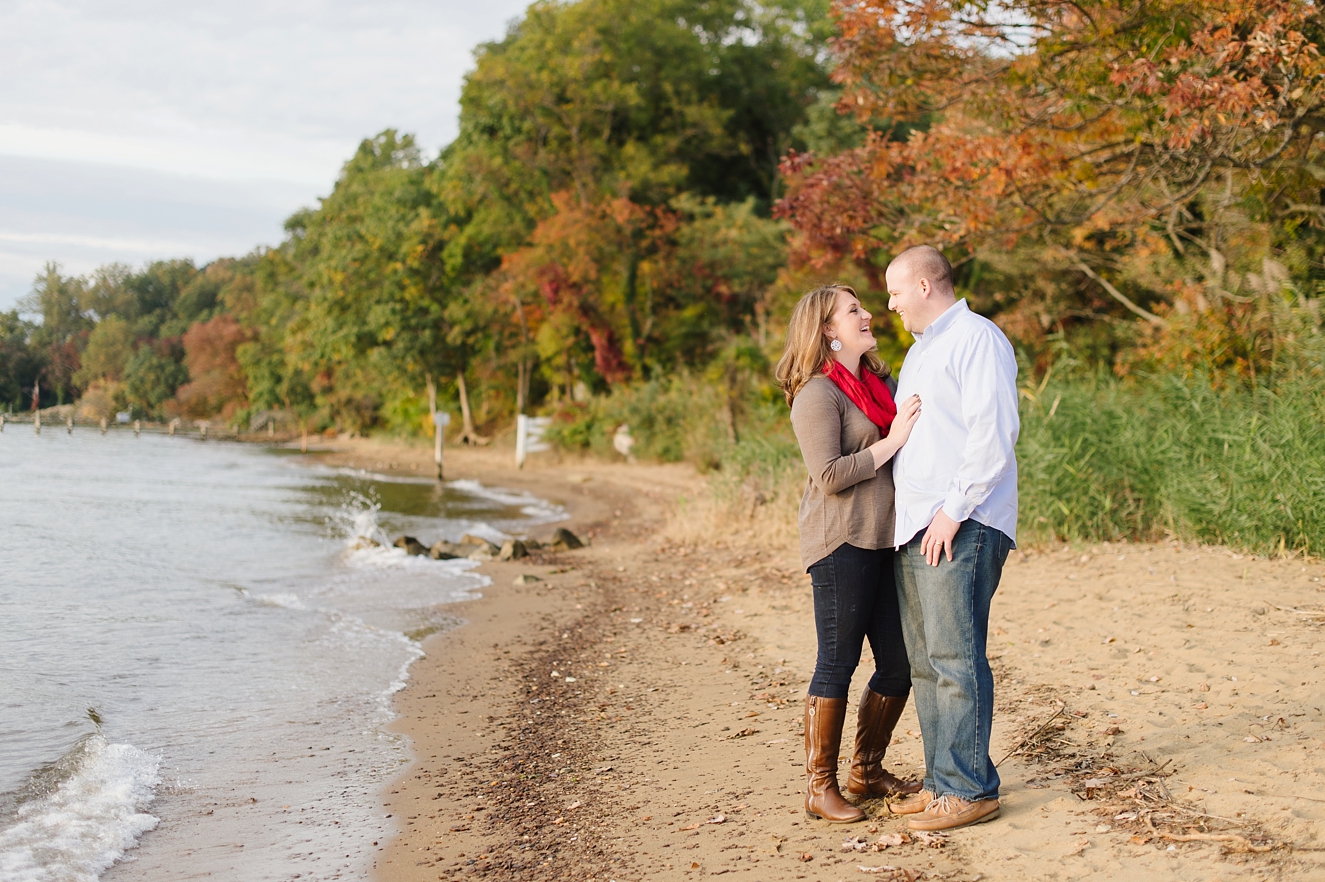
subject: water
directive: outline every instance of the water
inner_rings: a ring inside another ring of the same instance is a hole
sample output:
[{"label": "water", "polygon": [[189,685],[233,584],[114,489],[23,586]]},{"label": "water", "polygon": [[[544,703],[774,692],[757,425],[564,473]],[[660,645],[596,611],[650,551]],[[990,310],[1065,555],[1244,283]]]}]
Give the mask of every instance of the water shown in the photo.
[{"label": "water", "polygon": [[0,882],[182,878],[214,872],[223,879],[365,878],[375,848],[394,828],[376,795],[408,759],[406,745],[386,731],[390,695],[402,686],[422,635],[456,625],[445,604],[475,596],[486,582],[469,561],[434,561],[363,542],[408,533],[427,543],[472,532],[496,539],[563,518],[561,510],[530,497],[463,482],[410,481],[316,467],[260,448],[146,434],[44,431],[9,424],[0,436]]}]

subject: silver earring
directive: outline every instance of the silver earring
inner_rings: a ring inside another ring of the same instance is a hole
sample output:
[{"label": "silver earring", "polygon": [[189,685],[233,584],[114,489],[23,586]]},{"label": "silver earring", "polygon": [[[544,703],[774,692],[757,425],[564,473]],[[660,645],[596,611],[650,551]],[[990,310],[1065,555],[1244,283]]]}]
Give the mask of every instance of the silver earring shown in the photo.
[{"label": "silver earring", "polygon": [[830,349],[835,352],[841,351],[842,345],[841,341],[837,339],[832,339],[830,343]]}]

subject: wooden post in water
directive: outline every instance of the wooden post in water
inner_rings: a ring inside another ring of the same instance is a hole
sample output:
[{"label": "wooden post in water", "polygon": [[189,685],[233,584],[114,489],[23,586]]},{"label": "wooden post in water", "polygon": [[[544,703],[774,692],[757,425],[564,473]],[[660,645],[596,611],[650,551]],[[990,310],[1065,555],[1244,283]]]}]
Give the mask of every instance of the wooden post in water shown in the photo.
[{"label": "wooden post in water", "polygon": [[269,438],[274,438],[274,430],[275,424],[274,419],[269,418],[267,425]]},{"label": "wooden post in water", "polygon": [[205,441],[207,437],[208,424],[204,422],[201,426],[201,439]]},{"label": "wooden post in water", "polygon": [[141,428],[141,420],[134,420],[134,427],[135,437],[139,437]]},{"label": "wooden post in water", "polygon": [[34,379],[33,394],[34,430],[36,434],[40,434],[40,417],[39,394],[39,381]]},{"label": "wooden post in water", "polygon": [[67,430],[67,434],[71,435],[74,423],[73,417],[71,413],[67,418],[66,423]]},{"label": "wooden post in water", "polygon": [[100,430],[102,435],[105,435],[107,431],[107,419],[103,416],[100,421]]},{"label": "wooden post in water", "polygon": [[5,414],[0,413],[0,433],[3,433],[5,421]]},{"label": "wooden post in water", "polygon": [[434,430],[434,457],[436,468],[436,476],[439,481],[444,479],[443,462],[443,445],[444,431],[450,420],[449,413],[438,411],[436,405],[436,387],[432,377],[428,374],[427,381],[430,415]]}]

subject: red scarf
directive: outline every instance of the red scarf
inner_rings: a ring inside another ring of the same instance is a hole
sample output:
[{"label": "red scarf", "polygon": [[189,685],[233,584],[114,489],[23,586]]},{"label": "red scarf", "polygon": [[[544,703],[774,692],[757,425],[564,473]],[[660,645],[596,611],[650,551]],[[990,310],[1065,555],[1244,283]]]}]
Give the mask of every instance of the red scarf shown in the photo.
[{"label": "red scarf", "polygon": [[885,383],[875,374],[866,368],[862,368],[860,378],[856,377],[839,362],[832,358],[824,372],[861,411],[886,435],[897,413],[896,405]]}]

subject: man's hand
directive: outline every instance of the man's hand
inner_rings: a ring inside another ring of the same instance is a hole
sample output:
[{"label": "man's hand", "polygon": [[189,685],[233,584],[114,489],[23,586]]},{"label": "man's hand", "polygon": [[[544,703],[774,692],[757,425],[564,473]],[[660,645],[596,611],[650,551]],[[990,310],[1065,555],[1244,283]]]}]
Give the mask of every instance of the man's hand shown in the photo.
[{"label": "man's hand", "polygon": [[922,540],[921,550],[929,565],[937,567],[944,549],[946,548],[947,561],[952,562],[953,541],[961,523],[950,518],[941,508],[927,529]]}]

